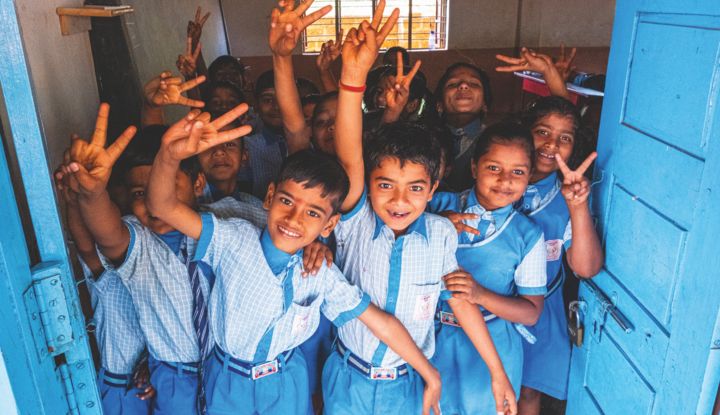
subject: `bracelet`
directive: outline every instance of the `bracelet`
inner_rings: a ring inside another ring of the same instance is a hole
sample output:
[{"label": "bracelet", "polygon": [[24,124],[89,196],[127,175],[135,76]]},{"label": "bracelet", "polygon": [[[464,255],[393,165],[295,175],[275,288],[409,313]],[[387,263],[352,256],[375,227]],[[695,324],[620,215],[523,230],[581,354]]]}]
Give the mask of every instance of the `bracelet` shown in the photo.
[{"label": "bracelet", "polygon": [[351,92],[363,93],[366,89],[366,85],[358,86],[352,86],[345,84],[341,81],[340,81],[338,86],[341,89]]}]

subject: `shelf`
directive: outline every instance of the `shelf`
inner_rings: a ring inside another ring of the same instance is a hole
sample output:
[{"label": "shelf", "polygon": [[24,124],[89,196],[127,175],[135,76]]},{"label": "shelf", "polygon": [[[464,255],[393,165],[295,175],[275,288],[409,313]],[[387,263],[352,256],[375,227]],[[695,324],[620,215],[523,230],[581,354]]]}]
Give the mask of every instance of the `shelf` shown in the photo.
[{"label": "shelf", "polygon": [[87,17],[115,17],[134,12],[133,6],[126,5],[122,6],[95,6],[73,7],[60,7],[55,10],[59,17],[62,35],[69,35],[89,31],[91,27],[89,19],[84,19]]}]

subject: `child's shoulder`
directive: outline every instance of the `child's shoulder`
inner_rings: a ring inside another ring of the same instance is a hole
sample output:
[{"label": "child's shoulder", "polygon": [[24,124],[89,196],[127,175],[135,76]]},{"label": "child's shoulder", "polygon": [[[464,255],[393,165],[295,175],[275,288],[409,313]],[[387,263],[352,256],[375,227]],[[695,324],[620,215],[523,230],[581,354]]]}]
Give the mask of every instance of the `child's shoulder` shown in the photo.
[{"label": "child's shoulder", "polygon": [[445,217],[432,213],[425,212],[426,227],[428,231],[428,237],[442,238],[443,239],[449,235],[454,238],[458,237],[456,231],[451,221]]},{"label": "child's shoulder", "polygon": [[542,227],[534,220],[516,210],[513,210],[507,220],[510,221],[508,225],[515,229],[523,238],[526,242],[531,243],[537,240],[543,233]]}]

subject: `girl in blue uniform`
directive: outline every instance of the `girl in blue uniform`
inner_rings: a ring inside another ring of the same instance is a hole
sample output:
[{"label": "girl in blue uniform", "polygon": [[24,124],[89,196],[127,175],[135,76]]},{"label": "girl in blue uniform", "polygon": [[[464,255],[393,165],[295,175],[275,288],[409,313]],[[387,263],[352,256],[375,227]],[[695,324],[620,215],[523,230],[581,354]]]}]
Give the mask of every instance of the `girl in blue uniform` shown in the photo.
[{"label": "girl in blue uniform", "polygon": [[599,272],[604,260],[600,244],[594,228],[588,205],[590,186],[583,174],[595,158],[597,153],[592,153],[574,172],[568,168],[564,161],[575,158],[575,144],[580,118],[578,111],[572,103],[560,97],[540,97],[523,116],[523,124],[532,131],[535,147],[535,168],[530,178],[530,183],[523,198],[521,210],[543,229],[547,254],[547,290],[544,308],[537,323],[528,329],[537,339],[535,344],[523,343],[525,355],[521,396],[519,404],[520,414],[539,415],[541,392],[564,401],[567,397],[567,387],[571,348],[568,336],[562,286],[565,279],[561,256],[566,255],[568,264],[578,277],[589,278]]},{"label": "girl in blue uniform", "polygon": [[[453,292],[454,297],[470,301],[481,308],[494,343],[516,395],[519,394],[523,363],[522,333],[528,335],[523,325],[532,325],[537,321],[543,306],[543,296],[546,290],[545,247],[542,231],[539,226],[514,209],[513,204],[523,196],[531,174],[534,158],[534,147],[530,132],[519,124],[503,123],[488,127],[479,138],[472,157],[472,174],[476,185],[461,193],[437,193],[429,205],[430,210],[448,217],[454,224],[459,234],[457,261],[464,272],[455,272],[445,277],[446,288]],[[488,369],[467,336],[459,326],[446,301],[439,304],[436,351],[432,361],[441,373],[443,388],[440,409],[446,414],[497,415]]]}]

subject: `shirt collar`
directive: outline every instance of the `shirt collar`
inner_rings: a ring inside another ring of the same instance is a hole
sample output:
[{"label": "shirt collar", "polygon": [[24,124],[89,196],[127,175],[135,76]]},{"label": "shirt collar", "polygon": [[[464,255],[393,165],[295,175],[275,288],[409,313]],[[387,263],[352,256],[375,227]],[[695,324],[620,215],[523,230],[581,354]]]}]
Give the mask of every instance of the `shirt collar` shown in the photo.
[{"label": "shirt collar", "polygon": [[[408,235],[412,233],[416,233],[423,237],[427,242],[427,238],[426,219],[424,211],[408,228],[405,234]],[[373,240],[377,238],[380,234],[384,226],[386,226],[379,216],[375,213],[376,224],[373,236]]]},{"label": "shirt collar", "polygon": [[477,118],[468,124],[462,127],[458,128],[449,127],[450,131],[454,136],[459,137],[466,136],[472,138],[478,137],[482,130],[483,125],[481,119]]},{"label": "shirt collar", "polygon": [[[469,213],[481,214],[488,210],[486,209],[478,202],[474,188],[471,188],[464,207],[462,211],[466,212],[471,209],[474,211]],[[502,225],[513,210],[513,204],[497,209],[490,211],[494,218],[496,227],[498,228]]]},{"label": "shirt collar", "polygon": [[281,274],[286,268],[292,265],[296,262],[295,259],[302,256],[302,249],[291,255],[275,247],[275,246],[266,227],[262,232],[260,240],[262,249],[267,263],[274,274],[277,275]]},{"label": "shirt collar", "polygon": [[555,186],[558,180],[557,172],[553,172],[545,178],[542,179],[535,183],[529,185],[528,188],[534,187],[537,190],[540,197],[545,197]]},{"label": "shirt collar", "polygon": [[282,139],[284,137],[280,134],[278,134],[273,132],[268,128],[263,128],[262,133],[262,135],[267,145],[270,145],[276,143]]},{"label": "shirt collar", "polygon": [[185,235],[178,231],[174,230],[163,234],[157,234],[160,238],[172,251],[174,253],[178,256]]}]

